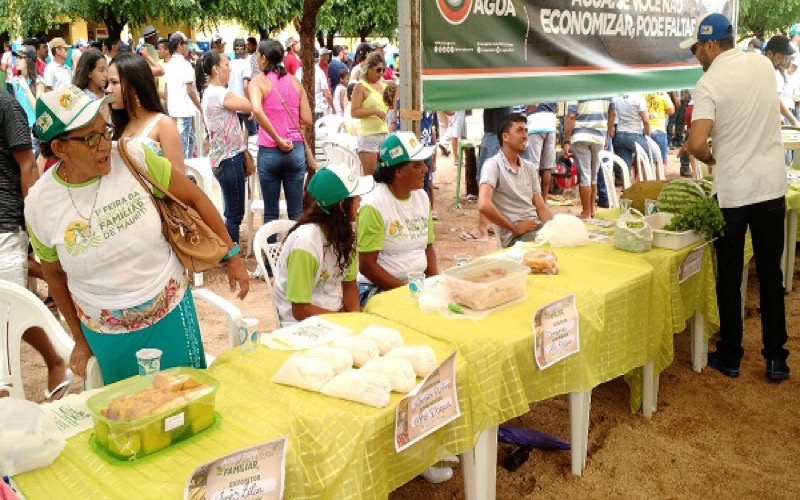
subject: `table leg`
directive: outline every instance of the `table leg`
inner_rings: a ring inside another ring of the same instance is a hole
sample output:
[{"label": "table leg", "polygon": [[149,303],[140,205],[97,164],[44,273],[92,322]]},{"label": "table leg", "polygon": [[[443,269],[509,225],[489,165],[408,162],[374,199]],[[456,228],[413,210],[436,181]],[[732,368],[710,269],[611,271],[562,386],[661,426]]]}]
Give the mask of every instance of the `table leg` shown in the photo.
[{"label": "table leg", "polygon": [[461,175],[463,163],[463,153],[464,147],[460,140],[457,144],[458,153],[457,151],[458,160],[457,158],[456,173],[455,198],[455,208],[461,208],[460,203],[460,197]]},{"label": "table leg", "polygon": [[654,386],[655,382],[654,368],[654,364],[653,360],[647,360],[642,372],[643,381],[642,402],[642,411],[645,418],[651,418],[654,410],[655,404]]},{"label": "table leg", "polygon": [[465,496],[465,500],[495,500],[496,494],[497,433],[499,426],[491,426],[481,432],[474,447],[463,454],[461,458]]},{"label": "table leg", "polygon": [[794,264],[796,251],[797,238],[798,210],[789,210],[786,215],[786,233],[785,238],[786,246],[784,255],[785,259],[784,268],[784,280],[785,290],[787,293],[792,291],[793,287]]},{"label": "table leg", "polygon": [[690,327],[692,338],[691,347],[693,368],[696,372],[700,373],[707,363],[708,351],[708,343],[705,336],[704,325],[704,318],[702,313],[696,311],[691,321]]},{"label": "table leg", "polygon": [[586,464],[588,445],[588,437],[589,419],[591,396],[591,390],[584,392],[576,392],[570,393],[570,430],[571,452],[571,470],[574,475],[581,476]]}]

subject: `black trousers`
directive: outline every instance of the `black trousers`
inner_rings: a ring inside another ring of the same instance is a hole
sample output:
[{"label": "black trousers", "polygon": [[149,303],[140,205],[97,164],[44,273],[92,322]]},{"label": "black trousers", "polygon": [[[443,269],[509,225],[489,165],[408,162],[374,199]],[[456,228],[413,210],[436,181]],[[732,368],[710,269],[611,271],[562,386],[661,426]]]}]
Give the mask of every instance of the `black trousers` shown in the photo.
[{"label": "black trousers", "polygon": [[787,340],[783,282],[780,264],[784,244],[785,197],[735,208],[723,208],[722,212],[726,222],[725,235],[715,241],[718,269],[716,288],[720,319],[720,339],[717,343],[717,354],[727,364],[738,366],[743,355],[742,343],[743,331],[741,295],[740,291],[743,270],[745,235],[749,226],[753,246],[754,256],[759,281],[763,347],[762,354],[765,359],[786,359],[789,353],[784,347]]}]

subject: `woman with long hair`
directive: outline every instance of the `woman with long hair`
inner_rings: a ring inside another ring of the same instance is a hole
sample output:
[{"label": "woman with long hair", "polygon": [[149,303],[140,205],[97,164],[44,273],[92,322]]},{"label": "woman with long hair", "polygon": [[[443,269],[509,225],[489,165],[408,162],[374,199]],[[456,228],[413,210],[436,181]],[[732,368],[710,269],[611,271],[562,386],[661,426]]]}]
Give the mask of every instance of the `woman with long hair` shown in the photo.
[{"label": "woman with long hair", "polygon": [[182,144],[175,122],[167,116],[159,98],[155,80],[148,64],[142,57],[132,54],[122,54],[111,61],[108,70],[108,78],[107,93],[114,96],[111,106],[112,112],[112,120],[115,130],[114,139],[134,138],[142,141],[170,161],[173,169],[177,169],[180,173],[185,173]]},{"label": "woman with long hair", "polygon": [[72,84],[85,91],[88,96],[93,100],[102,99],[105,95],[105,89],[108,79],[107,71],[109,67],[104,55],[98,49],[88,49],[79,57],[73,76]]},{"label": "woman with long hair", "polygon": [[434,239],[431,209],[429,199],[423,188],[427,168],[424,162],[434,153],[434,146],[423,147],[418,138],[411,132],[398,132],[389,136],[381,147],[380,162],[374,176],[377,183],[377,188],[364,198],[358,215],[359,289],[363,306],[373,294],[406,285],[409,272],[424,272],[427,277],[439,274],[433,245]]},{"label": "woman with long hair", "polygon": [[386,115],[388,108],[383,99],[383,94],[385,86],[381,81],[385,68],[383,57],[376,52],[368,56],[365,64],[363,78],[356,85],[352,96],[351,109],[352,117],[360,120],[359,126],[360,130],[358,145],[359,156],[364,173],[370,175],[375,172],[380,148],[389,131],[386,121]]},{"label": "woman with long hair", "polygon": [[[44,87],[40,82],[37,87],[36,55],[34,51],[28,47],[23,47],[13,53],[16,55],[16,63],[17,75],[12,80],[12,86],[14,90],[14,96],[25,112],[29,128],[32,128],[35,120],[35,106],[36,98]],[[38,147],[38,141],[34,141],[34,146]]]},{"label": "woman with long hair", "polygon": [[358,272],[358,262],[356,256],[356,234],[353,224],[356,220],[361,195],[371,191],[375,184],[372,177],[358,177],[351,167],[343,164],[333,164],[320,169],[309,181],[308,192],[314,202],[309,204],[287,236],[281,254],[275,277],[275,300],[279,315],[279,324],[284,326],[315,315],[339,312],[359,312],[360,308],[356,279]]},{"label": "woman with long hair", "polygon": [[258,153],[257,166],[264,203],[264,223],[278,219],[280,191],[283,186],[289,219],[296,220],[302,211],[303,185],[306,168],[306,159],[301,127],[310,126],[313,122],[307,95],[298,80],[283,67],[284,49],[278,40],[263,40],[259,43],[257,55],[259,68],[263,68],[263,73],[251,79],[248,90],[254,116],[260,127],[258,133]]},{"label": "woman with long hair", "polygon": [[196,80],[202,101],[202,110],[209,136],[210,146],[209,157],[213,173],[220,185],[223,197],[225,222],[229,235],[234,242],[239,243],[239,229],[244,215],[245,197],[244,153],[247,147],[247,141],[240,123],[237,113],[250,114],[252,107],[250,101],[226,89],[231,72],[227,55],[216,50],[206,52],[196,66]]}]

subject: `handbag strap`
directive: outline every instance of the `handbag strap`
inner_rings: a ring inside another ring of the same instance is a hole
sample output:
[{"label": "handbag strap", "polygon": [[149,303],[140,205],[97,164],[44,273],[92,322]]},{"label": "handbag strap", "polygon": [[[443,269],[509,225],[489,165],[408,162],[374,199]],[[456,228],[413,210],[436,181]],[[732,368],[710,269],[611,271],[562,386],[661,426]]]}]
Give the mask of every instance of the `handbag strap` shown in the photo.
[{"label": "handbag strap", "polygon": [[127,150],[127,143],[132,139],[122,139],[118,141],[118,149],[123,160],[128,168],[137,179],[142,186],[150,193],[151,197],[155,197],[152,189],[145,184],[144,180],[146,180],[154,187],[163,193],[176,203],[183,209],[187,208],[185,203],[170,193],[168,189],[163,186],[149,174],[146,169],[142,169],[130,156]]},{"label": "handbag strap", "polygon": [[282,105],[287,113],[292,124],[300,134],[306,150],[308,150],[309,146],[303,133],[297,121],[295,120],[282,95],[276,84],[273,84],[273,87],[279,97]]}]

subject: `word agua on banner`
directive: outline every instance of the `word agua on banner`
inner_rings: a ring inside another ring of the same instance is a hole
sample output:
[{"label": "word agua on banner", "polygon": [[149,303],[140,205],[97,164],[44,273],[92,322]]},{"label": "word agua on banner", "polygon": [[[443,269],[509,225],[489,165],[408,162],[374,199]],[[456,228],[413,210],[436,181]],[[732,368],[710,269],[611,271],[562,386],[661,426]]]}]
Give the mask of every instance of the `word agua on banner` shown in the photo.
[{"label": "word agua on banner", "polygon": [[533,318],[534,341],[534,358],[539,369],[544,369],[565,358],[579,351],[579,322],[574,293],[549,304],[537,310]]},{"label": "word agua on banner", "polygon": [[[696,20],[685,16],[683,0],[573,0],[571,6],[585,9],[560,9],[542,8],[540,12],[540,20],[543,32],[547,34],[560,35],[635,37],[686,37],[695,32]],[[614,9],[609,11],[599,9]]]},{"label": "word agua on banner", "polygon": [[395,448],[398,453],[424,438],[460,416],[456,383],[455,361],[457,352],[454,352],[446,359],[404,398],[398,404],[396,411],[395,438]]},{"label": "word agua on banner", "polygon": [[284,437],[230,454],[196,468],[187,482],[184,492],[184,500],[239,500],[249,498],[261,500],[279,500],[283,498],[285,482],[285,463],[287,438]]}]

